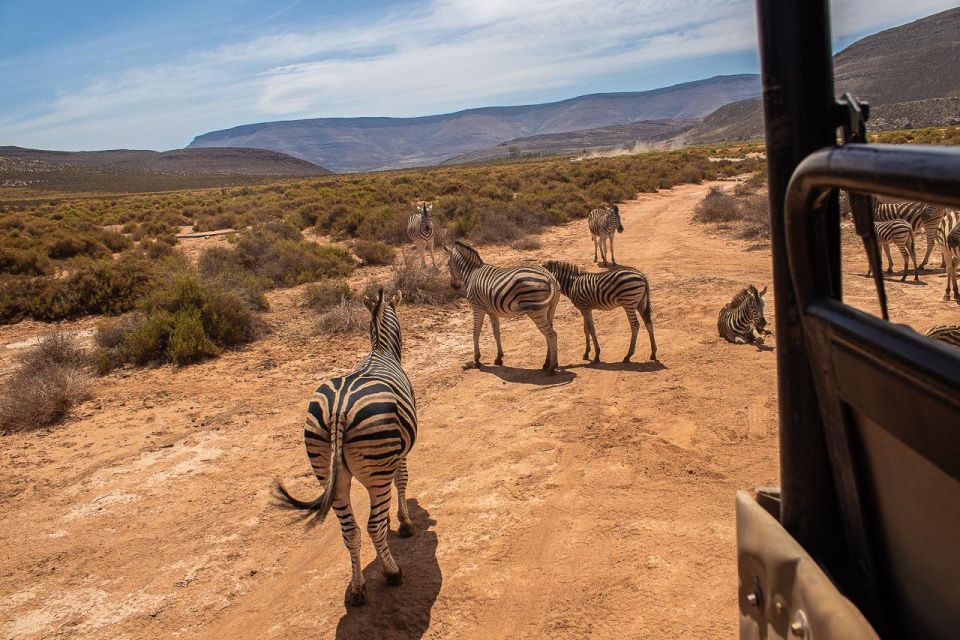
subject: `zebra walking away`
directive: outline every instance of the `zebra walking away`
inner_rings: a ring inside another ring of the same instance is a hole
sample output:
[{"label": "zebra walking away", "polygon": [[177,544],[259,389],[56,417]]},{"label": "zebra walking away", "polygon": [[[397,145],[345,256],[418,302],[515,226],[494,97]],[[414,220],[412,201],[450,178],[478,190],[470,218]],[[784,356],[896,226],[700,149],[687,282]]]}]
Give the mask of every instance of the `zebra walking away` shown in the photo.
[{"label": "zebra walking away", "polygon": [[503,361],[499,319],[526,315],[533,321],[544,336],[547,343],[547,354],[542,369],[553,375],[558,364],[557,353],[557,336],[553,324],[558,298],[559,285],[552,274],[540,267],[528,266],[516,268],[501,268],[484,263],[475,249],[460,240],[449,246],[444,246],[444,250],[449,256],[449,269],[451,277],[451,285],[455,290],[465,286],[466,297],[473,311],[474,366],[481,368],[479,338],[485,317],[489,315],[497,349],[496,365],[502,365]]},{"label": "zebra walking away", "polygon": [[425,250],[429,248],[432,265],[436,268],[434,253],[434,226],[429,214],[433,206],[426,203],[422,203],[417,211],[408,218],[407,232],[408,236],[418,250],[422,266],[426,267],[425,256]]},{"label": "zebra walking away", "polygon": [[[894,244],[898,247],[905,262],[903,274],[901,281],[905,281],[909,270],[909,260],[912,256],[914,263],[914,280],[919,282],[919,268],[917,264],[913,229],[907,221],[898,219],[874,222],[878,241],[882,247],[889,263],[887,273],[893,273],[893,260],[890,249],[890,244]],[[868,268],[867,276],[871,276],[872,270]]]},{"label": "zebra walking away", "polygon": [[[937,231],[940,223],[946,212],[945,208],[920,202],[901,201],[889,202],[882,202],[872,197],[874,221],[904,220],[910,224],[916,239],[923,229],[926,239],[926,250],[924,258],[919,265],[919,269],[924,269],[938,240]],[[852,211],[848,191],[840,190],[840,211],[845,216],[850,215]]]},{"label": "zebra walking away", "polygon": [[388,302],[381,287],[375,301],[364,297],[364,303],[370,312],[371,351],[351,373],[330,380],[318,388],[308,405],[304,435],[307,454],[314,473],[324,488],[321,496],[309,502],[293,498],[278,480],[274,492],[283,507],[312,511],[310,525],[320,524],[332,506],[339,521],[344,542],[351,558],[352,576],[345,598],[346,606],[363,605],[367,599],[360,558],[361,533],[351,507],[350,494],[351,481],[354,476],[369,492],[370,512],[367,528],[388,584],[394,586],[402,584],[402,572],[393,559],[387,541],[392,482],[396,485],[398,501],[399,536],[413,536],[413,525],[406,503],[407,466],[406,457],[414,444],[417,430],[416,402],[412,386],[401,365],[402,338],[396,308],[402,297],[399,290]]},{"label": "zebra walking away", "polygon": [[718,320],[718,328],[720,336],[730,342],[737,344],[753,343],[764,344],[763,334],[767,333],[765,327],[767,323],[764,314],[764,297],[767,287],[759,291],[751,284],[734,296],[730,303],[726,304],[720,312]]},{"label": "zebra walking away", "polygon": [[960,292],[958,292],[957,275],[957,269],[960,262],[960,211],[950,210],[944,217],[939,226],[938,235],[947,276],[947,284],[943,300],[949,300],[951,284],[953,289],[954,299],[960,304]]},{"label": "zebra walking away", "polygon": [[622,224],[618,205],[614,204],[590,211],[588,218],[588,225],[594,244],[595,249],[594,262],[598,262],[598,246],[602,259],[602,265],[607,267],[606,243],[609,242],[610,255],[613,265],[616,265],[614,250],[614,237],[616,233],[622,233],[624,229]]},{"label": "zebra walking away", "polygon": [[923,334],[926,336],[938,340],[957,348],[960,349],[960,325],[939,325],[931,328]]},{"label": "zebra walking away", "polygon": [[589,273],[570,263],[561,261],[547,261],[543,266],[556,277],[562,292],[582,314],[586,345],[583,359],[590,360],[591,336],[595,349],[594,362],[600,361],[600,349],[592,313],[594,309],[606,311],[621,306],[626,313],[631,329],[630,347],[622,362],[629,362],[635,351],[639,325],[636,314],[639,310],[648,334],[651,348],[650,360],[656,360],[657,350],[651,314],[650,288],[647,278],[638,270],[626,267],[601,273]]}]

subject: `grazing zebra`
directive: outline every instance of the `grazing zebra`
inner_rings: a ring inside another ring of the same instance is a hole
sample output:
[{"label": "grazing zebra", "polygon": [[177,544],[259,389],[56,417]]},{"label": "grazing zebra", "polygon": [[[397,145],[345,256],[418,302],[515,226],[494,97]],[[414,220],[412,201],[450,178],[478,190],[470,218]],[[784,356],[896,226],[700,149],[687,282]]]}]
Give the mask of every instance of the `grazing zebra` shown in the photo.
[{"label": "grazing zebra", "polygon": [[601,273],[589,273],[570,263],[559,261],[547,261],[543,266],[556,277],[562,293],[568,297],[583,317],[586,346],[583,359],[590,359],[591,336],[595,347],[594,363],[600,361],[600,349],[592,313],[594,309],[609,310],[619,306],[625,310],[631,329],[631,340],[628,352],[622,362],[629,362],[635,351],[639,325],[635,312],[639,311],[649,336],[651,349],[650,360],[656,360],[657,349],[651,315],[650,289],[648,279],[638,270],[628,267]]},{"label": "grazing zebra", "polygon": [[926,336],[938,340],[957,348],[960,349],[960,325],[939,325],[931,328],[923,334]]},{"label": "grazing zebra", "polygon": [[588,218],[588,225],[594,243],[595,251],[594,262],[598,261],[597,251],[599,246],[603,266],[607,266],[606,242],[609,241],[610,254],[612,262],[616,266],[614,251],[614,239],[615,233],[622,233],[624,229],[622,224],[618,205],[614,204],[590,211]]},{"label": "grazing zebra", "polygon": [[515,268],[501,268],[484,263],[474,248],[458,240],[451,246],[444,246],[444,250],[449,256],[449,268],[451,276],[451,286],[456,289],[466,286],[466,297],[473,310],[474,367],[481,368],[479,338],[485,316],[489,314],[497,349],[496,365],[501,365],[503,361],[499,319],[527,315],[536,325],[547,341],[547,354],[542,369],[553,375],[558,364],[557,351],[557,334],[552,325],[558,301],[558,284],[554,276],[542,268],[531,266]]},{"label": "grazing zebra", "polygon": [[366,589],[360,562],[361,534],[350,503],[351,480],[355,476],[368,491],[371,508],[367,528],[388,584],[394,586],[402,584],[402,572],[393,559],[387,541],[392,482],[396,485],[398,500],[399,536],[413,536],[413,524],[408,512],[405,493],[408,476],[406,458],[415,441],[417,429],[416,404],[413,388],[401,365],[402,338],[396,308],[402,298],[399,290],[388,302],[381,287],[375,301],[364,297],[364,303],[370,311],[371,352],[361,361],[353,372],[330,380],[318,388],[308,406],[304,435],[307,454],[315,475],[325,489],[315,501],[301,501],[291,496],[279,481],[274,488],[282,506],[311,511],[311,524],[320,524],[332,506],[339,520],[345,545],[351,556],[352,576],[345,598],[346,606],[361,605],[366,602]]},{"label": "grazing zebra", "polygon": [[425,258],[425,249],[429,248],[432,264],[434,268],[436,267],[434,255],[434,226],[429,214],[433,206],[423,202],[418,210],[408,218],[407,232],[408,236],[418,250],[421,260],[422,267],[426,267]]},{"label": "grazing zebra", "polygon": [[[923,230],[926,237],[926,251],[923,261],[919,264],[919,269],[924,269],[938,240],[937,233],[938,227],[946,212],[945,208],[924,203],[903,201],[887,202],[881,202],[873,197],[873,216],[875,221],[904,220],[910,224],[915,238]],[[849,195],[845,190],[840,190],[840,207],[842,215],[849,215],[851,211]]]},{"label": "grazing zebra", "polygon": [[735,295],[730,303],[726,304],[720,312],[718,319],[718,328],[720,336],[730,342],[737,344],[742,344],[755,342],[763,345],[766,322],[764,315],[764,297],[767,287],[759,291],[752,284]]},{"label": "grazing zebra", "polygon": [[947,276],[947,284],[943,300],[949,300],[951,284],[953,288],[954,299],[960,304],[960,292],[958,292],[957,275],[957,269],[960,262],[960,211],[952,210],[946,213],[939,226],[938,235]]},{"label": "grazing zebra", "polygon": [[[882,247],[889,263],[887,273],[893,273],[893,260],[890,250],[890,244],[895,244],[899,249],[905,261],[904,271],[901,281],[905,281],[909,270],[909,258],[913,256],[914,266],[914,280],[919,281],[919,268],[917,264],[913,230],[909,222],[899,219],[890,219],[892,220],[878,221],[874,222],[878,241]],[[871,276],[872,270],[868,268],[867,276]]]}]

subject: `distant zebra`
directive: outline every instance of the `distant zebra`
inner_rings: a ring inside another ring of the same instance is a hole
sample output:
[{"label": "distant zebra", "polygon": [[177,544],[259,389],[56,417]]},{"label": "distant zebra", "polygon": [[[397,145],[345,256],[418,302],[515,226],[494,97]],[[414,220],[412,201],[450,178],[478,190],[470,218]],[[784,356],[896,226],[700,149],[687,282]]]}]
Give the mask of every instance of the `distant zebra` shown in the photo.
[{"label": "distant zebra", "polygon": [[434,226],[430,216],[432,205],[425,203],[421,203],[419,210],[417,211],[408,218],[407,233],[410,239],[416,247],[420,255],[422,267],[426,267],[425,258],[425,249],[429,248],[432,264],[434,268],[436,267],[434,255],[433,251],[434,247]]},{"label": "distant zebra", "polygon": [[764,315],[764,297],[767,287],[759,291],[751,284],[734,296],[730,303],[726,304],[720,312],[718,319],[718,328],[720,336],[728,341],[736,344],[753,343],[763,344],[766,322]]},{"label": "distant zebra", "polygon": [[588,225],[594,243],[595,251],[594,262],[598,262],[598,247],[602,258],[602,265],[607,266],[606,242],[609,241],[610,254],[612,262],[616,266],[614,251],[614,241],[615,233],[622,233],[624,229],[622,224],[618,205],[614,204],[590,211],[588,218]]},{"label": "distant zebra", "polygon": [[[872,197],[874,221],[887,221],[897,219],[903,220],[910,223],[915,239],[923,229],[926,237],[926,252],[923,260],[919,266],[920,270],[925,268],[932,252],[938,240],[937,231],[939,224],[946,212],[945,208],[924,203],[903,201],[884,202]],[[849,215],[852,211],[849,196],[845,190],[840,190],[840,210],[843,215]]]},{"label": "distant zebra", "polygon": [[282,506],[312,511],[311,526],[322,522],[331,506],[339,519],[343,538],[351,558],[352,578],[344,599],[346,605],[360,605],[366,602],[366,590],[360,558],[361,533],[353,514],[350,499],[351,478],[356,477],[368,491],[371,508],[367,527],[388,585],[402,584],[402,572],[393,559],[387,541],[392,482],[396,485],[398,501],[399,536],[413,536],[413,525],[406,503],[407,466],[406,457],[415,442],[417,427],[416,404],[413,388],[401,365],[402,338],[396,308],[401,299],[400,290],[387,302],[381,287],[375,301],[364,297],[364,303],[370,311],[371,352],[358,365],[352,373],[334,378],[320,386],[309,403],[304,434],[306,449],[314,473],[325,489],[319,497],[311,502],[293,498],[278,480],[274,491]]},{"label": "distant zebra", "polygon": [[497,349],[496,365],[501,365],[503,361],[499,319],[526,315],[533,321],[544,336],[547,343],[547,354],[542,369],[553,375],[558,364],[557,351],[557,334],[552,325],[558,300],[559,285],[553,275],[539,267],[501,268],[484,263],[475,249],[460,240],[450,246],[444,246],[444,250],[449,256],[449,269],[451,277],[451,286],[455,289],[466,288],[466,297],[473,310],[473,329],[474,365],[479,368],[481,364],[480,357],[479,338],[485,316],[489,314]]},{"label": "distant zebra", "polygon": [[647,278],[638,270],[627,267],[601,273],[589,273],[570,263],[559,261],[547,261],[543,266],[556,277],[562,293],[569,298],[582,315],[586,345],[583,357],[586,361],[590,358],[591,336],[595,349],[594,363],[600,361],[600,349],[592,313],[593,309],[608,310],[621,307],[625,310],[631,329],[630,347],[622,362],[629,362],[635,351],[639,325],[636,314],[639,310],[649,336],[651,349],[650,360],[656,360],[657,349],[651,315],[650,287]]},{"label": "distant zebra", "polygon": [[938,235],[947,276],[947,284],[943,300],[949,300],[951,284],[953,288],[954,299],[960,304],[960,292],[958,292],[957,275],[957,269],[960,262],[960,211],[953,210],[946,213],[939,226]]},{"label": "distant zebra", "polygon": [[[887,273],[893,273],[893,260],[890,249],[890,244],[894,244],[898,247],[905,262],[903,274],[901,281],[905,281],[909,270],[909,260],[912,256],[914,263],[914,280],[919,281],[919,269],[917,265],[913,230],[909,222],[899,219],[893,219],[874,222],[878,241],[882,247],[889,263]],[[868,268],[867,276],[871,275],[872,269]]]},{"label": "distant zebra", "polygon": [[931,328],[923,334],[926,336],[938,340],[957,348],[960,349],[960,325],[939,325]]}]

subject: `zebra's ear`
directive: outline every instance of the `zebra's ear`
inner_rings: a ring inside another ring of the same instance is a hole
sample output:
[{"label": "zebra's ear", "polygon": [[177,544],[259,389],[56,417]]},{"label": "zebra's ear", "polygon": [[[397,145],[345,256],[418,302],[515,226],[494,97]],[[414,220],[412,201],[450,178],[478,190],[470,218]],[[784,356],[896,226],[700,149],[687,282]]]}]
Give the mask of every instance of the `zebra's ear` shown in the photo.
[{"label": "zebra's ear", "polygon": [[398,288],[395,293],[391,299],[389,303],[392,308],[396,309],[402,300],[402,291]]},{"label": "zebra's ear", "polygon": [[452,250],[448,245],[444,244],[442,246],[444,252],[448,254],[448,255],[452,255]]},{"label": "zebra's ear", "polygon": [[364,295],[363,302],[364,306],[371,312],[373,311],[376,305],[376,301]]},{"label": "zebra's ear", "polygon": [[763,297],[765,294],[767,290],[767,286],[766,286],[757,294],[761,297]]}]

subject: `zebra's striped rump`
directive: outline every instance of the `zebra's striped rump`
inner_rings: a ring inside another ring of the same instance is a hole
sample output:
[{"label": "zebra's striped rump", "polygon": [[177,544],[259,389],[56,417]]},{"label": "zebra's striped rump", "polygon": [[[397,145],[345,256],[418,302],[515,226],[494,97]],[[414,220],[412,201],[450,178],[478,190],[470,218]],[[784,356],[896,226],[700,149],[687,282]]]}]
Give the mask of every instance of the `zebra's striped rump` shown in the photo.
[{"label": "zebra's striped rump", "polygon": [[556,333],[553,328],[553,318],[557,303],[559,286],[555,278],[543,268],[531,266],[512,268],[502,268],[484,263],[475,249],[462,241],[458,241],[443,250],[449,255],[448,265],[451,277],[451,287],[458,289],[465,287],[466,297],[472,308],[474,319],[474,365],[480,367],[479,335],[485,318],[489,314],[498,351],[495,364],[502,365],[503,353],[500,338],[499,319],[526,315],[530,317],[547,340],[547,355],[543,368],[552,373],[557,366]]},{"label": "zebra's striped rump", "polygon": [[954,347],[960,349],[960,325],[939,325],[931,328],[923,334],[926,336],[941,341]]},{"label": "zebra's striped rump", "polygon": [[937,234],[940,242],[943,259],[947,275],[947,282],[944,300],[949,300],[950,289],[952,285],[955,300],[960,304],[960,293],[957,282],[957,269],[960,262],[960,211],[952,210],[945,214],[940,223]]},{"label": "zebra's striped rump", "polygon": [[737,293],[732,300],[721,309],[718,319],[718,329],[720,336],[728,341],[736,344],[753,343],[763,344],[766,322],[764,314],[764,296],[768,288],[758,291],[753,284]]},{"label": "zebra's striped rump", "polygon": [[320,524],[332,507],[340,523],[345,544],[351,556],[352,576],[346,599],[348,606],[365,602],[365,585],[360,564],[360,534],[350,501],[350,481],[355,477],[369,492],[371,509],[367,528],[389,584],[400,584],[403,577],[386,544],[392,483],[397,485],[400,535],[412,535],[412,523],[407,508],[405,493],[407,478],[406,457],[415,443],[417,430],[416,402],[413,388],[401,365],[402,338],[396,308],[402,297],[399,290],[390,301],[385,300],[381,289],[376,300],[365,299],[364,303],[370,311],[371,351],[351,373],[331,379],[317,389],[308,405],[304,437],[307,455],[316,477],[325,488],[319,498],[311,501],[296,500],[278,481],[275,487],[281,506],[309,511],[308,525]]},{"label": "zebra's striped rump", "polygon": [[[899,219],[890,219],[892,220],[878,221],[874,222],[878,241],[883,248],[889,263],[887,272],[893,272],[893,261],[889,247],[892,243],[897,246],[905,260],[903,275],[901,279],[905,281],[909,268],[909,258],[913,256],[914,264],[914,279],[919,281],[919,268],[917,264],[915,251],[914,234],[912,227],[907,221]],[[872,270],[868,269],[867,276],[871,274]]]},{"label": "zebra's striped rump", "polygon": [[651,348],[650,360],[656,360],[657,349],[653,328],[649,281],[639,270],[626,267],[600,273],[588,273],[571,263],[560,261],[547,261],[543,266],[556,277],[562,292],[583,315],[586,346],[584,359],[590,359],[590,341],[592,337],[595,349],[594,361],[600,361],[600,348],[592,315],[592,310],[609,310],[620,306],[625,310],[631,329],[631,344],[623,362],[628,362],[634,353],[639,326],[636,315],[638,310],[648,332]]}]

